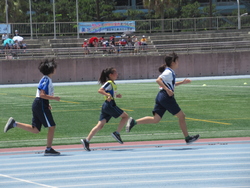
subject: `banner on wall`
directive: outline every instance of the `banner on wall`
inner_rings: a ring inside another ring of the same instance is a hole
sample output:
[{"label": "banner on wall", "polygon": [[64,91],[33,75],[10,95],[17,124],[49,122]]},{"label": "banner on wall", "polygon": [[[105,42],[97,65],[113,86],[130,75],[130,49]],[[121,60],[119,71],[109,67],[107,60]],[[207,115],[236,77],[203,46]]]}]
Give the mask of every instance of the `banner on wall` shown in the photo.
[{"label": "banner on wall", "polygon": [[11,32],[11,28],[10,24],[6,25],[8,24],[0,24],[0,34],[6,33],[10,33]]},{"label": "banner on wall", "polygon": [[113,22],[80,22],[79,25],[80,33],[122,33],[128,31],[135,32],[135,21],[117,21]]}]

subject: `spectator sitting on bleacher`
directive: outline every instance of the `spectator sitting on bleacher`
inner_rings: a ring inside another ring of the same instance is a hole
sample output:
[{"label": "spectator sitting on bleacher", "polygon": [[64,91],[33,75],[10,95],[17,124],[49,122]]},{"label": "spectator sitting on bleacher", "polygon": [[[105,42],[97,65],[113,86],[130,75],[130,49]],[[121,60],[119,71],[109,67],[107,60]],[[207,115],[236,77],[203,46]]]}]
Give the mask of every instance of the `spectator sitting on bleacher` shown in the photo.
[{"label": "spectator sitting on bleacher", "polygon": [[8,37],[7,33],[4,33],[2,36],[2,44],[4,43],[4,39],[5,41]]},{"label": "spectator sitting on bleacher", "polygon": [[115,46],[115,36],[113,34],[110,38],[110,40],[111,44]]},{"label": "spectator sitting on bleacher", "polygon": [[146,35],[143,35],[141,40],[142,50],[144,50],[145,49],[147,44],[147,40],[145,36]]},{"label": "spectator sitting on bleacher", "polygon": [[132,46],[134,46],[135,42],[139,40],[137,38],[134,34],[134,36],[132,36]]},{"label": "spectator sitting on bleacher", "polygon": [[122,46],[126,46],[127,45],[127,41],[125,39],[121,39],[119,42],[120,45]]},{"label": "spectator sitting on bleacher", "polygon": [[132,46],[132,39],[129,35],[127,39],[127,44],[128,46]]},{"label": "spectator sitting on bleacher", "polygon": [[89,46],[88,41],[87,39],[84,39],[84,41],[82,45],[82,46],[84,49],[84,53],[85,55],[89,54],[88,44]]},{"label": "spectator sitting on bleacher", "polygon": [[19,41],[17,40],[15,40],[13,45],[13,49],[20,49]]},{"label": "spectator sitting on bleacher", "polygon": [[105,39],[104,40],[104,36],[102,36],[101,38],[100,36],[98,43],[99,41],[99,46],[98,44],[99,47],[103,46],[103,43]]},{"label": "spectator sitting on bleacher", "polygon": [[9,43],[6,43],[4,47],[4,52],[6,60],[7,59],[13,59],[12,53],[12,49],[9,45]]},{"label": "spectator sitting on bleacher", "polygon": [[19,34],[18,30],[15,30],[15,32],[14,36],[19,36]]},{"label": "spectator sitting on bleacher", "polygon": [[98,47],[98,38],[96,37],[92,37],[91,39],[90,37],[89,43],[89,47]]},{"label": "spectator sitting on bleacher", "polygon": [[12,49],[13,47],[14,42],[13,39],[7,38],[6,40],[5,38],[3,45],[5,49],[6,44],[8,44],[9,49]]},{"label": "spectator sitting on bleacher", "polygon": [[22,48],[24,51],[22,52],[26,52],[26,50],[27,46],[25,42],[24,44],[23,41],[20,41],[18,42],[21,50]]},{"label": "spectator sitting on bleacher", "polygon": [[138,53],[139,53],[140,47],[141,44],[139,43],[141,42],[136,39],[134,43],[134,55]]}]

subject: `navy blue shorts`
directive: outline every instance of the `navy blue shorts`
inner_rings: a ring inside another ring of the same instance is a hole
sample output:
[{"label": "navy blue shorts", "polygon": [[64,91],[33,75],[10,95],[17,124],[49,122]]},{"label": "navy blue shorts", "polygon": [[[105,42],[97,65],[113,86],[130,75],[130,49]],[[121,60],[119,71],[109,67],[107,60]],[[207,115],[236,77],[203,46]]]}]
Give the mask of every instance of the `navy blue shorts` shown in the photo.
[{"label": "navy blue shorts", "polygon": [[155,101],[155,106],[153,112],[154,115],[156,113],[162,118],[164,114],[166,111],[167,109],[172,115],[176,115],[179,111],[180,113],[181,109],[177,103],[174,97],[175,96],[172,96],[170,97],[165,90],[161,90],[157,95]]},{"label": "navy blue shorts", "polygon": [[112,117],[116,118],[120,117],[123,113],[124,111],[117,106],[116,105],[115,101],[113,100],[109,101],[111,102],[106,101],[103,103],[101,112],[100,116],[99,121],[103,121],[101,120],[105,119],[107,123]]},{"label": "navy blue shorts", "polygon": [[32,106],[33,117],[32,120],[32,126],[37,128],[40,132],[41,129],[41,126],[44,125],[44,127],[51,127],[56,125],[53,119],[53,117],[50,109],[49,108],[49,101],[41,98],[36,98],[33,103]]}]

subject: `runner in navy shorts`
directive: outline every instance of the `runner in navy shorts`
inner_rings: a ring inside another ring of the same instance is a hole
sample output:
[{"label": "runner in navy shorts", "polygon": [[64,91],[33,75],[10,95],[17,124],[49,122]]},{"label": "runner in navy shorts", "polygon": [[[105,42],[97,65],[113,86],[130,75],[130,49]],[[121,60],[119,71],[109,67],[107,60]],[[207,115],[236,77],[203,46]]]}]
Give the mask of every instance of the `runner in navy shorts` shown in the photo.
[{"label": "runner in navy shorts", "polygon": [[187,129],[184,112],[181,109],[177,103],[174,97],[174,92],[175,86],[181,85],[182,84],[186,84],[192,82],[188,79],[184,79],[184,80],[180,82],[176,82],[175,79],[176,75],[175,74],[174,69],[178,68],[179,64],[178,58],[177,54],[173,53],[165,57],[165,64],[159,67],[159,72],[160,70],[161,74],[156,80],[156,81],[160,87],[160,90],[156,97],[155,102],[155,106],[153,112],[153,117],[148,116],[135,120],[131,117],[129,119],[126,126],[126,131],[129,132],[135,125],[140,124],[148,124],[159,123],[167,109],[171,114],[176,116],[179,120],[179,125],[185,138],[186,143],[189,144],[199,139],[199,135],[191,136],[189,136]]},{"label": "runner in navy shorts", "polygon": [[56,72],[57,65],[54,60],[55,59],[50,60],[46,59],[40,63],[38,68],[43,75],[43,76],[39,82],[36,93],[36,97],[32,105],[32,110],[33,116],[31,125],[29,124],[17,122],[11,117],[9,119],[4,129],[4,132],[6,132],[10,129],[16,127],[18,127],[24,130],[28,131],[32,133],[39,133],[41,130],[41,126],[44,125],[44,127],[48,128],[47,141],[47,146],[44,155],[60,155],[60,152],[55,151],[52,147],[53,138],[54,138],[55,125],[51,111],[51,107],[49,103],[49,100],[53,100],[60,101],[60,97],[56,96],[54,96],[54,88],[52,82],[52,77]]},{"label": "runner in navy shorts", "polygon": [[114,81],[118,78],[118,74],[115,68],[111,67],[102,70],[99,80],[99,83],[102,84],[101,88],[97,92],[103,95],[105,100],[102,106],[101,112],[99,120],[97,124],[90,132],[87,138],[83,139],[81,139],[81,143],[82,143],[85,150],[87,151],[91,151],[89,147],[89,145],[90,141],[97,132],[103,128],[105,124],[109,122],[109,121],[112,117],[116,118],[120,117],[121,119],[116,131],[111,134],[115,140],[119,142],[120,144],[124,144],[120,136],[120,132],[125,125],[129,117],[128,114],[121,109],[116,105],[115,98],[121,98],[122,96],[123,95],[117,93],[117,86]]},{"label": "runner in navy shorts", "polygon": [[103,121],[101,120],[105,119],[107,124],[109,121],[112,117],[117,118],[121,116],[124,112],[124,111],[117,106],[115,101],[113,100],[109,101],[111,102],[106,101],[103,103],[101,112],[100,116],[99,121]]},{"label": "runner in navy shorts", "polygon": [[177,103],[174,97],[174,96],[169,97],[169,96],[165,90],[161,90],[157,95],[155,100],[155,104],[153,112],[154,115],[156,113],[162,118],[167,109],[172,115],[174,115],[181,111],[181,109]]},{"label": "runner in navy shorts", "polygon": [[49,101],[45,99],[40,98],[36,97],[32,105],[33,118],[32,119],[32,126],[37,128],[40,132],[42,124],[44,127],[51,127],[56,125],[53,118],[51,111],[49,108]]}]

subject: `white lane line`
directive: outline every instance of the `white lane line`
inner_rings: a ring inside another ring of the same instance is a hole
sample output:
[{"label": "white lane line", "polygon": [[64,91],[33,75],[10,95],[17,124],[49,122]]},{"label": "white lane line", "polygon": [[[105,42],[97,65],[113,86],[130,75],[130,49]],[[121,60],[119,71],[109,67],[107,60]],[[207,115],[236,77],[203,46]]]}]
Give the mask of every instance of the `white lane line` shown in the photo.
[{"label": "white lane line", "polygon": [[[106,153],[93,151],[94,152],[85,152],[84,150],[82,154],[87,154],[88,158],[77,158],[72,159],[71,156],[64,156],[63,162],[82,161],[93,161],[93,158],[97,159],[101,156],[102,161],[103,160],[116,160],[118,155],[120,159],[135,159],[143,157],[144,159],[147,158],[156,157],[155,153],[157,150],[157,158],[164,157],[180,157],[180,154],[173,154],[173,150],[181,151],[181,149],[175,148],[173,147],[169,148],[165,148],[163,145],[161,150],[154,148],[154,150],[140,151],[136,151],[136,152],[132,154],[137,156],[131,156],[131,155],[123,157],[121,157],[119,153],[117,155],[113,152]],[[230,147],[207,149],[196,149],[194,146],[192,149],[188,150],[189,153],[182,154],[181,156],[184,157],[193,156],[195,151],[195,156],[215,156],[215,155],[219,157],[225,155],[233,155],[250,154],[250,150],[249,152],[250,147]],[[60,156],[59,156],[52,161],[47,161],[47,157],[34,155],[34,157],[23,158],[22,157],[22,162],[14,161],[13,160],[13,156],[10,158],[2,158],[1,161],[2,163],[0,169],[4,166],[13,166],[13,164],[17,165],[26,164],[27,162],[30,164],[40,164],[40,162],[31,162],[31,159],[33,158],[41,160],[45,160],[46,162],[57,163],[61,163],[62,160]],[[219,150],[220,151],[219,153],[215,152]],[[198,150],[200,151],[200,153],[197,153]],[[144,155],[146,151],[147,155]],[[12,161],[9,164],[8,161]],[[142,154],[143,155],[138,155],[138,154]],[[236,150],[240,150],[240,151],[236,151]],[[168,152],[171,151],[171,153]],[[222,150],[227,150],[225,151]]]},{"label": "white lane line", "polygon": [[[117,159],[117,157],[103,157],[100,164],[99,159],[96,159],[94,163],[91,162],[93,162],[93,158],[87,158],[89,159],[84,158],[80,159],[73,159],[71,158],[67,160],[63,160],[63,164],[62,165],[62,160],[46,161],[44,161],[44,163],[49,164],[54,164],[53,166],[49,165],[52,167],[59,168],[63,167],[82,166],[93,166],[104,165],[111,161],[115,164],[129,164],[138,163],[138,159],[139,159],[139,163],[145,163],[152,162],[152,158],[156,162],[186,162],[197,161],[197,158],[187,158],[186,157],[191,155],[176,155],[172,156],[168,155],[157,155],[159,156],[152,155],[148,155],[146,156],[137,156],[119,157],[119,162],[115,162]],[[250,152],[238,152],[240,153],[235,153],[231,154],[229,153],[225,153],[219,154],[223,156],[219,156],[216,152],[216,154],[212,153],[210,155],[208,154],[195,154],[196,157],[199,156],[204,156],[203,158],[199,158],[199,161],[218,160],[246,159],[250,159],[250,156],[240,156],[238,157],[239,154],[249,154]],[[6,163],[1,165],[0,169],[3,171],[4,170],[20,170],[35,169],[40,168],[38,169],[47,168],[45,167],[41,167],[39,164],[41,163],[30,162],[25,162],[19,163],[15,162],[11,162],[11,164],[7,165]],[[32,167],[28,167],[27,168],[26,163],[33,164]],[[20,167],[17,165],[25,165],[25,167]],[[178,158],[171,159],[168,157],[176,157]],[[144,160],[141,160],[142,158],[143,157]],[[160,159],[163,158],[165,159]],[[56,164],[59,163],[58,165]]]},{"label": "white lane line", "polygon": [[[126,184],[134,185],[132,186],[135,187],[137,186],[133,184],[141,184],[145,185],[148,183],[155,183],[180,182],[192,182],[193,185],[195,183],[192,181],[205,181],[225,180],[245,180],[243,179],[249,180],[249,177],[229,177],[227,178],[195,178],[181,179],[181,178],[169,180],[158,180],[156,177],[156,180],[152,180],[134,181],[132,180],[124,182],[120,181],[119,182],[119,186]],[[103,182],[99,182],[101,183],[85,184],[87,183],[81,184],[80,183],[81,187],[96,186],[114,185],[117,185],[117,182],[110,183],[110,182],[107,183]],[[65,187],[79,187],[79,184],[73,185],[72,184],[70,185],[60,186],[60,188]]]},{"label": "white lane line", "polygon": [[0,174],[0,176],[12,179],[23,182],[31,184],[38,185],[43,187],[52,188],[58,188],[54,186],[44,185],[46,184],[41,184],[37,183],[22,179],[9,176],[8,175]]},{"label": "white lane line", "polygon": [[[64,180],[83,179],[88,179],[92,178],[93,179],[95,178],[100,180],[101,181],[100,179],[104,178],[111,178],[122,177],[127,178],[137,176],[135,177],[142,176],[146,176],[148,177],[150,175],[178,175],[185,176],[187,175],[186,171],[181,171],[175,172],[171,171],[167,172],[162,172],[162,171],[160,172],[154,172],[150,173],[146,172],[138,173],[129,173],[131,174],[126,173],[124,174],[120,173],[111,175],[112,174],[102,175],[104,174],[96,175],[91,175],[85,174],[84,176],[80,175],[82,176],[60,177],[50,176],[51,178],[38,179],[36,178],[35,177],[36,181],[47,181]],[[199,175],[202,173],[224,173],[226,172],[228,177],[228,173],[234,173],[234,175],[233,175],[235,178],[235,173],[244,172],[249,172],[250,170],[250,169],[239,169],[231,171],[233,170],[229,169],[231,170],[214,170],[215,169],[211,170],[193,171],[188,171],[193,174],[198,173]],[[43,176],[39,176],[37,177],[41,177]],[[68,171],[67,174],[69,174]],[[58,173],[53,173],[56,174]]]},{"label": "white lane line", "polygon": [[[70,171],[65,169],[71,169],[68,167],[74,168],[73,172],[77,171],[76,167],[84,170],[78,170],[78,172],[89,172],[91,169],[91,172],[108,171],[127,170],[152,169],[156,168],[159,169],[166,169],[175,168],[194,167],[209,167],[213,166],[218,167],[218,166],[222,167],[224,166],[229,167],[238,166],[242,166],[247,167],[245,166],[250,165],[250,162],[232,163],[230,162],[221,164],[216,163],[212,163],[212,164],[205,162],[206,163],[194,164],[183,164],[177,165],[174,163],[171,165],[162,165],[162,162],[159,166],[159,164],[152,165],[152,164],[147,162],[148,166],[142,165],[144,166],[132,165],[134,166],[121,167],[117,168],[117,167],[112,168],[108,168],[109,165],[110,167],[110,163],[103,163],[101,164],[105,166],[100,166],[100,163],[96,165],[100,168],[94,168],[94,164],[81,164],[83,165],[78,164],[70,165],[50,166],[51,169],[58,169],[55,171],[51,171],[52,174],[56,174],[55,173],[59,174],[67,172],[69,173]],[[18,170],[33,170],[43,171],[43,169],[47,169],[47,165],[42,167],[40,166],[36,168],[14,168],[13,170],[15,172]],[[116,165],[117,166],[122,163],[117,162]],[[13,171],[12,170],[4,170],[10,173],[9,171]],[[46,172],[46,174],[50,173],[51,172]],[[138,162],[134,163],[138,165]],[[152,161],[153,160],[149,161],[152,162]],[[130,164],[132,163],[127,163]]]}]

